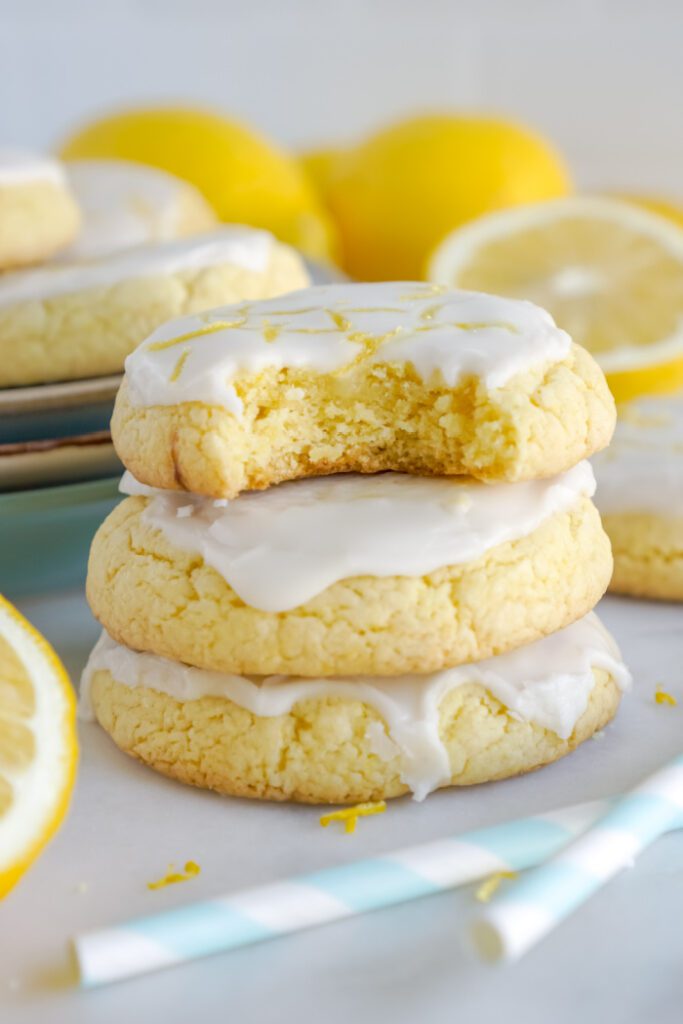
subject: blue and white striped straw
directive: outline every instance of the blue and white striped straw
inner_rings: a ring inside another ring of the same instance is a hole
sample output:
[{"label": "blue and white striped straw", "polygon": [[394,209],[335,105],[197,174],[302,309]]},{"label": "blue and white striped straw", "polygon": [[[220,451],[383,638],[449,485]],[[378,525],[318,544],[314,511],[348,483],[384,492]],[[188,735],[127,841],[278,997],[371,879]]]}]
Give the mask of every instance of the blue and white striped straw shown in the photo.
[{"label": "blue and white striped straw", "polygon": [[515,821],[313,873],[289,880],[142,918],[77,937],[73,942],[82,984],[89,987],[115,981],[315,926],[441,892],[501,871],[518,871],[542,862],[580,834],[603,813],[608,803],[600,801]]},{"label": "blue and white striped straw", "polygon": [[475,947],[482,957],[493,961],[518,959],[596,891],[625,867],[631,866],[636,855],[664,833],[683,824],[683,756],[679,756],[632,791],[606,807],[605,813],[586,831],[544,863],[513,884],[472,922],[471,937]]}]

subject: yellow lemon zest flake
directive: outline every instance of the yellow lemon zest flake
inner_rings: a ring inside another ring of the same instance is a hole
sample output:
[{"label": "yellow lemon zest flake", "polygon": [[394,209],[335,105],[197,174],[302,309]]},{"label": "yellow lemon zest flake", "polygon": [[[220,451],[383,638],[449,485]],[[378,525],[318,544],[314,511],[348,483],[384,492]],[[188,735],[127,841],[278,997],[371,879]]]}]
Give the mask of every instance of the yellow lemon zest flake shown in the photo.
[{"label": "yellow lemon zest flake", "polygon": [[283,317],[285,316],[294,317],[312,313],[318,312],[318,307],[314,306],[309,307],[305,307],[297,309],[286,310],[280,310],[270,311],[270,317]]},{"label": "yellow lemon zest flake", "polygon": [[655,693],[655,699],[656,703],[661,705],[676,706],[677,704],[677,699],[672,695],[658,687]]},{"label": "yellow lemon zest flake", "polygon": [[351,322],[340,313],[334,310],[324,310],[331,319],[334,324],[340,331],[345,332],[351,330]]},{"label": "yellow lemon zest flake", "polygon": [[176,382],[180,376],[191,351],[189,347],[186,347],[178,359],[170,376],[169,381],[172,383]]},{"label": "yellow lemon zest flake", "polygon": [[514,334],[520,334],[519,330],[514,324],[503,321],[494,321],[490,322],[457,322],[451,325],[460,330],[469,331],[494,328],[508,331]]},{"label": "yellow lemon zest flake", "polygon": [[151,890],[155,890],[163,888],[169,885],[175,884],[187,881],[196,876],[200,873],[200,867],[195,861],[186,861],[183,873],[175,872],[173,864],[170,863],[168,873],[164,877],[156,881],[147,883],[147,888]]},{"label": "yellow lemon zest flake", "polygon": [[383,344],[401,334],[403,329],[399,326],[383,334],[376,335],[356,330],[347,333],[347,341],[359,346],[357,354],[349,361],[337,369],[330,372],[330,376],[338,377],[346,375],[357,369],[359,365],[370,359]]},{"label": "yellow lemon zest flake", "polygon": [[265,319],[263,327],[263,336],[265,341],[269,343],[275,341],[283,329],[283,325],[274,325],[267,319]]},{"label": "yellow lemon zest flake", "polygon": [[444,303],[438,303],[430,306],[423,310],[419,318],[424,321],[432,321],[434,318],[443,307]]},{"label": "yellow lemon zest flake", "polygon": [[380,801],[373,803],[364,803],[351,807],[338,810],[322,816],[320,819],[320,825],[325,828],[334,821],[344,822],[345,827],[345,833],[354,833],[356,829],[358,818],[380,814],[386,811],[386,801]]},{"label": "yellow lemon zest flake", "polygon": [[504,879],[516,879],[518,876],[518,872],[512,871],[500,871],[485,879],[476,891],[475,897],[479,902],[488,903],[500,886]]},{"label": "yellow lemon zest flake", "polygon": [[241,316],[235,320],[229,321],[216,321],[194,330],[164,341],[154,342],[148,346],[148,351],[161,351],[194,339],[215,333],[224,330],[234,329],[244,326],[246,322],[246,316]]}]

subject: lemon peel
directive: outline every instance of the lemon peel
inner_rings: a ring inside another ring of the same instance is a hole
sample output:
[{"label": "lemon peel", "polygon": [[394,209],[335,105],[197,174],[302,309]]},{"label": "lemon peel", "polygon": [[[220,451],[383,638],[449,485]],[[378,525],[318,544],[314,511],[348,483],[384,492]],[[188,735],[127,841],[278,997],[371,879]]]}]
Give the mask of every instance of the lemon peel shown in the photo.
[{"label": "lemon peel", "polygon": [[194,861],[187,861],[184,866],[183,873],[175,872],[173,864],[169,864],[167,874],[161,878],[155,881],[146,883],[149,890],[157,890],[166,887],[170,885],[188,881],[199,874],[201,870],[200,866]]},{"label": "lemon peel", "polygon": [[519,873],[515,871],[500,871],[485,879],[477,889],[475,893],[476,900],[483,903],[488,903],[492,898],[504,880],[509,879],[516,879]]},{"label": "lemon peel", "polygon": [[358,818],[376,815],[386,811],[386,801],[381,801],[372,803],[363,803],[349,808],[345,808],[323,815],[320,819],[320,825],[325,828],[334,821],[343,822],[345,834],[353,834],[356,830]]}]

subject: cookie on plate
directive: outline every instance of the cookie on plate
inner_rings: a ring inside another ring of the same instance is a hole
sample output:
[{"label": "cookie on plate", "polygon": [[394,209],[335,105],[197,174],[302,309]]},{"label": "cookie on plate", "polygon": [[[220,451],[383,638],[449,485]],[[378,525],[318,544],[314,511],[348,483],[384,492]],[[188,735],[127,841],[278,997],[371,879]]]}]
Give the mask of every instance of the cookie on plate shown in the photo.
[{"label": "cookie on plate", "polygon": [[412,283],[327,285],[295,293],[275,301],[245,302],[162,325],[129,356],[111,427],[119,456],[140,482],[167,489],[180,489],[219,498],[301,477],[353,471],[368,473],[386,470],[437,475],[468,474],[478,479],[514,481],[556,475],[608,444],[615,423],[614,403],[601,371],[588,353],[573,344],[547,313],[530,303]]},{"label": "cookie on plate", "polygon": [[309,278],[299,255],[264,231],[230,226],[186,239],[135,247],[84,263],[56,264],[0,276],[0,387],[105,375],[122,370],[125,356],[153,329],[171,317],[198,311],[222,302],[273,296],[304,286]]},{"label": "cookie on plate", "polygon": [[125,160],[71,160],[64,165],[71,188],[81,210],[83,221],[77,238],[59,258],[74,261],[96,258],[137,245],[166,241],[202,233],[218,226],[218,218],[209,204],[194,186],[160,169]]},{"label": "cookie on plate", "polygon": [[81,218],[77,204],[68,185],[63,169],[56,160],[13,149],[0,149],[0,271],[16,268],[46,260],[73,240],[78,230]]},{"label": "cookie on plate", "polygon": [[[612,570],[610,547],[591,499],[595,479],[585,461],[559,477],[539,481],[488,485],[461,478],[413,477],[389,473],[373,476],[345,475],[293,482],[224,502],[174,493],[127,497],[105,521],[92,543],[87,586],[90,607],[109,633],[125,645],[212,670],[263,675],[328,676],[358,674],[387,675],[430,671],[482,658],[531,642],[584,616],[605,592]],[[128,479],[124,489],[143,494],[150,491]]]},{"label": "cookie on plate", "polygon": [[258,679],[211,672],[124,648],[104,633],[89,660],[82,684],[83,702],[123,751],[174,779],[237,796],[319,803],[351,803],[392,798],[411,791],[418,800],[439,787],[486,782],[526,772],[563,756],[600,729],[613,717],[629,677],[613,640],[592,613],[568,628],[518,650],[492,659],[433,674],[386,680],[360,677],[311,680],[272,678]]}]

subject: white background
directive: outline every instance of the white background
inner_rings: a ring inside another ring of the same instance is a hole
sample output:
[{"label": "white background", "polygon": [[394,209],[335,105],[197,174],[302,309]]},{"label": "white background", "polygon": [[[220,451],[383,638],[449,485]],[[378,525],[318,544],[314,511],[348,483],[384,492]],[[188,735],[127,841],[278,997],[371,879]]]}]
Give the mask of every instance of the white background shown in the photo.
[{"label": "white background", "polygon": [[42,146],[53,144],[79,121],[108,108],[140,101],[183,100],[223,107],[287,144],[296,146],[354,138],[385,120],[409,111],[448,106],[503,112],[525,120],[551,136],[566,153],[582,186],[656,189],[683,197],[683,4],[671,0],[292,0],[0,0],[0,140]]}]

